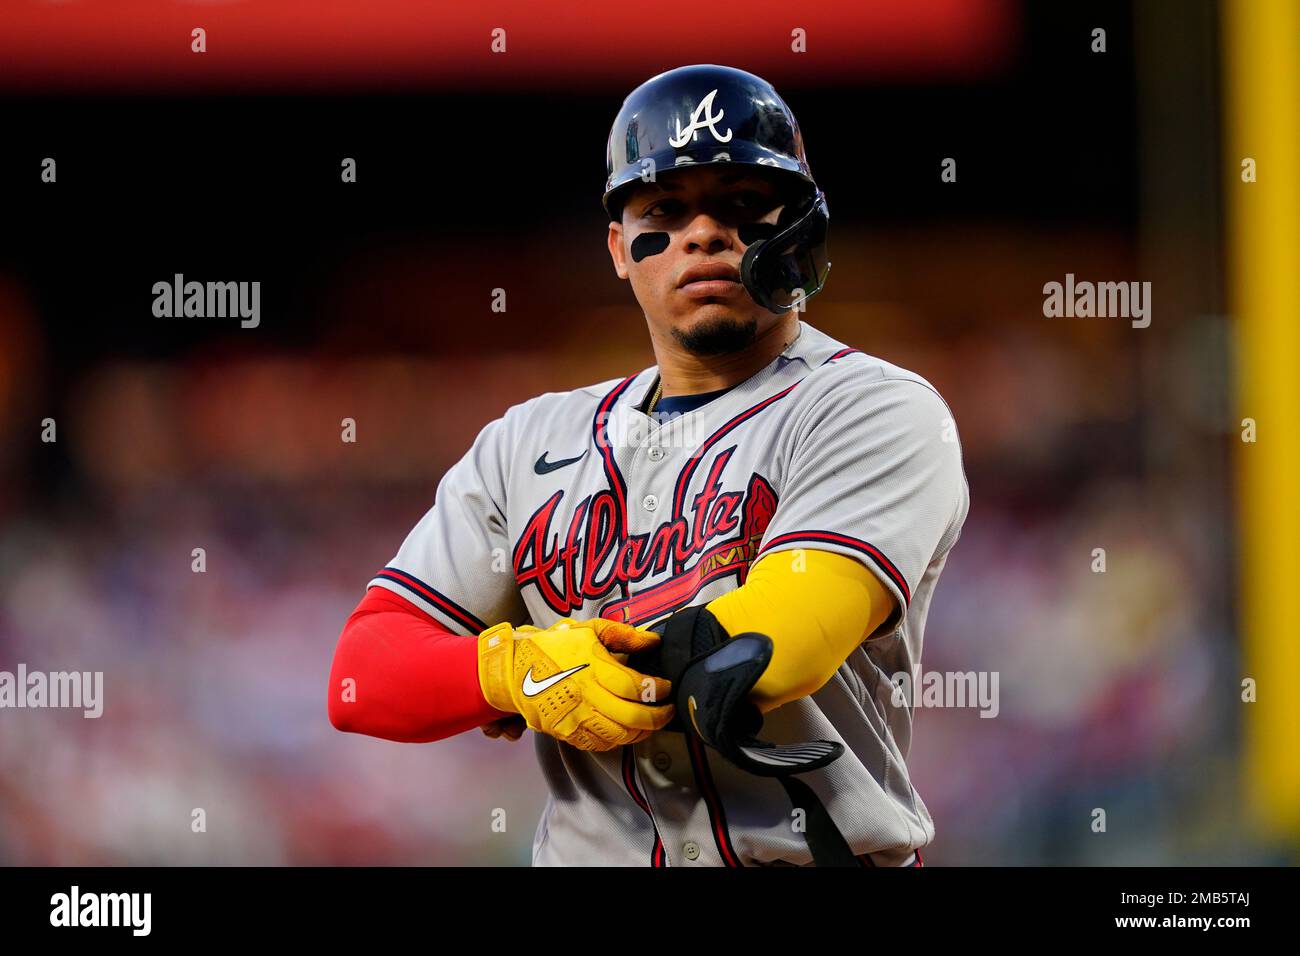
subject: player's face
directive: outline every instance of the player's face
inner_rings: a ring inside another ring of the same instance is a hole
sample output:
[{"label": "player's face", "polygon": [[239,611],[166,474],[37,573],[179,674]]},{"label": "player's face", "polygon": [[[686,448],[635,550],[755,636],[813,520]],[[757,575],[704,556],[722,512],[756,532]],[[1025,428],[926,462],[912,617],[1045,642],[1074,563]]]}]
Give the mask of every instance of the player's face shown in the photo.
[{"label": "player's face", "polygon": [[[617,275],[629,281],[654,333],[672,336],[682,347],[697,354],[718,354],[740,350],[782,319],[754,302],[740,281],[739,268],[746,247],[738,236],[739,227],[747,223],[776,222],[784,203],[777,184],[761,171],[722,166],[673,169],[660,174],[655,183],[638,184],[625,201],[621,223],[610,223],[609,244]],[[719,274],[700,278],[692,273],[705,266]]]}]

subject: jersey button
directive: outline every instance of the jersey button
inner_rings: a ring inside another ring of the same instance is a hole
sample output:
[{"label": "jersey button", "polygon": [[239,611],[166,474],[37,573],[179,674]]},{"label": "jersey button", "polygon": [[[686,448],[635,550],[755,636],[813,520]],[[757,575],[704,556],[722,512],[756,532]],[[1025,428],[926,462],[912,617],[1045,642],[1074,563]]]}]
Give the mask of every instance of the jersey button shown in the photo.
[{"label": "jersey button", "polygon": [[651,446],[648,451],[648,457],[653,461],[660,461],[664,456],[664,450],[659,446]]},{"label": "jersey button", "polygon": [[653,755],[652,762],[654,767],[661,772],[665,772],[671,767],[672,759],[670,755],[664,752],[658,752]]},{"label": "jersey button", "polygon": [[683,852],[687,860],[693,861],[699,858],[701,850],[698,844],[693,841],[690,841],[683,845]]},{"label": "jersey button", "polygon": [[649,511],[653,511],[657,508],[658,502],[657,496],[653,494],[648,494],[643,499],[642,503],[645,510]]}]

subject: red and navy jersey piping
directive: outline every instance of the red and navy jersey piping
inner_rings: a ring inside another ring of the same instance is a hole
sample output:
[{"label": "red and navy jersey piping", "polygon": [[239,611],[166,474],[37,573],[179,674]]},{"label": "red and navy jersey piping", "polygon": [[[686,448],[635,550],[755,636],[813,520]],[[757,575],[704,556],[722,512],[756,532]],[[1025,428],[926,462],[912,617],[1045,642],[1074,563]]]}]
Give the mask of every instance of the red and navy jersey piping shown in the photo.
[{"label": "red and navy jersey piping", "polygon": [[764,544],[759,552],[760,556],[778,545],[797,542],[831,543],[857,551],[865,556],[874,564],[895,584],[903,598],[904,606],[910,604],[910,589],[905,578],[896,566],[884,553],[868,542],[841,533],[828,531],[809,530],[803,531],[791,532],[777,536]]},{"label": "red and navy jersey piping", "polygon": [[654,837],[649,865],[653,867],[667,867],[666,851],[655,823],[654,816],[647,800],[641,790],[636,777],[634,745],[622,746],[622,764],[621,769],[624,786],[629,794],[650,820]]},{"label": "red and navy jersey piping", "polygon": [[476,635],[487,629],[489,625],[430,585],[405,571],[390,566],[375,575],[376,579],[388,581],[395,584],[433,606],[439,611],[456,622],[460,626]]}]

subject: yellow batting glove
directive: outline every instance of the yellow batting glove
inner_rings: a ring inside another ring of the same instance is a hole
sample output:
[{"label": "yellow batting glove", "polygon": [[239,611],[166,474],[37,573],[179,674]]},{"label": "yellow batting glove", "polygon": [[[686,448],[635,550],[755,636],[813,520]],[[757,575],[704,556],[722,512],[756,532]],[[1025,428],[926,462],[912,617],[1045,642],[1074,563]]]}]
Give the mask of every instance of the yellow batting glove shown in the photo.
[{"label": "yellow batting glove", "polygon": [[603,751],[641,741],[671,721],[674,709],[671,703],[671,683],[665,679],[643,674],[625,666],[626,655],[656,646],[659,635],[614,621],[597,619],[581,622],[565,618],[547,629],[502,623],[488,629],[479,636],[479,682],[486,701],[500,711],[520,714],[531,728],[587,751]]}]

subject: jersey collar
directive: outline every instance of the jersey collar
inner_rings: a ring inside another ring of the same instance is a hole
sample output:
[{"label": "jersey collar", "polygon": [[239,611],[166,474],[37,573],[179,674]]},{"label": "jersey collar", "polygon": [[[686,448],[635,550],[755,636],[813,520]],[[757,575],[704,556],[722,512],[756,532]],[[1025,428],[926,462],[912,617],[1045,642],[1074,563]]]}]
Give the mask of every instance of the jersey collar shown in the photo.
[{"label": "jersey collar", "polygon": [[[833,355],[844,350],[844,345],[800,319],[799,333],[783,353],[745,382],[739,383],[734,390],[739,391],[748,383],[760,378],[766,378],[775,365],[777,372],[793,361],[803,361],[807,371],[817,368]],[[651,366],[638,373],[621,403],[633,409],[640,410],[645,407],[658,382],[658,366]]]}]

